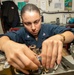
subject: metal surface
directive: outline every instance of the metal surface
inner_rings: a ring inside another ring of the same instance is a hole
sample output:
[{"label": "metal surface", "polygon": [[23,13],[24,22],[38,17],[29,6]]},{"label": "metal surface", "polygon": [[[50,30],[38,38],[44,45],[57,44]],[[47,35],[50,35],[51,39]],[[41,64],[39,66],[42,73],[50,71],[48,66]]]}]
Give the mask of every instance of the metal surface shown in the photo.
[{"label": "metal surface", "polygon": [[70,48],[69,50],[74,60],[74,47],[73,43],[71,43]]}]

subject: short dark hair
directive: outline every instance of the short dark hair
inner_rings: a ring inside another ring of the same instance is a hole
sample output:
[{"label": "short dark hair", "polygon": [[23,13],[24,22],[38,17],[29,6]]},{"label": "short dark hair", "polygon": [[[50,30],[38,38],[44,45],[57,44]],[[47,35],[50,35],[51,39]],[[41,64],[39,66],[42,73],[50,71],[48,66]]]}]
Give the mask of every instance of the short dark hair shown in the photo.
[{"label": "short dark hair", "polygon": [[35,11],[39,13],[40,15],[40,10],[39,9],[36,5],[32,4],[27,4],[24,6],[23,7],[21,11],[21,17],[23,14],[24,13],[27,11]]}]

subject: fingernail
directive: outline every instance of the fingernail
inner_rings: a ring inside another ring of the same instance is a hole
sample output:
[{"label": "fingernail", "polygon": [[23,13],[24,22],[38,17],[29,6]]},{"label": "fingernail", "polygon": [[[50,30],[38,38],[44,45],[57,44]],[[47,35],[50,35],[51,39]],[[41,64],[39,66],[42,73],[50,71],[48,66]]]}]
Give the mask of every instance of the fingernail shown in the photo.
[{"label": "fingernail", "polygon": [[53,68],[53,65],[50,65],[50,68]]},{"label": "fingernail", "polygon": [[49,69],[49,66],[46,66],[46,69]]},{"label": "fingernail", "polygon": [[26,75],[29,75],[29,72],[27,72]]},{"label": "fingernail", "polygon": [[58,61],[57,63],[59,66],[60,62],[60,61]]}]

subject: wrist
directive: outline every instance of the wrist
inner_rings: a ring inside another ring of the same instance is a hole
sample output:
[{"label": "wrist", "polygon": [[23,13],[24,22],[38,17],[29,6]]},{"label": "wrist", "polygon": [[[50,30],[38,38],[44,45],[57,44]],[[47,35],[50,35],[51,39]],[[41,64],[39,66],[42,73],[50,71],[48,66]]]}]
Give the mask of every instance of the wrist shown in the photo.
[{"label": "wrist", "polygon": [[2,43],[1,49],[4,53],[5,51],[6,50],[8,45],[9,45],[11,41],[9,40],[7,41],[3,44]]},{"label": "wrist", "polygon": [[63,38],[61,40],[64,44],[65,40],[65,36],[62,34],[58,34]]}]

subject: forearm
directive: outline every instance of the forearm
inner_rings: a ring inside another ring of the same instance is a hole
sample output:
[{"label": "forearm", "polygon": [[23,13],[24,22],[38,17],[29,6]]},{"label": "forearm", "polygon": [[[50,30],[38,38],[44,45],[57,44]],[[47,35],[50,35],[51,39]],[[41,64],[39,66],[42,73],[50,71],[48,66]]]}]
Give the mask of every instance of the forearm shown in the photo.
[{"label": "forearm", "polygon": [[70,43],[74,38],[74,34],[72,32],[68,31],[65,32],[61,34],[65,37],[64,43]]},{"label": "forearm", "polygon": [[10,40],[9,37],[5,36],[4,36],[0,38],[0,50],[4,51],[3,50],[2,48],[3,46],[4,45]]}]

